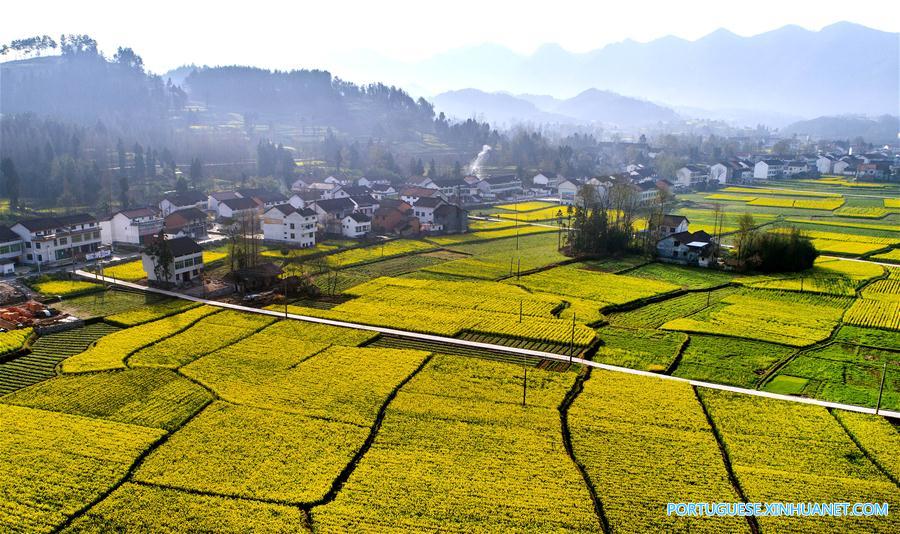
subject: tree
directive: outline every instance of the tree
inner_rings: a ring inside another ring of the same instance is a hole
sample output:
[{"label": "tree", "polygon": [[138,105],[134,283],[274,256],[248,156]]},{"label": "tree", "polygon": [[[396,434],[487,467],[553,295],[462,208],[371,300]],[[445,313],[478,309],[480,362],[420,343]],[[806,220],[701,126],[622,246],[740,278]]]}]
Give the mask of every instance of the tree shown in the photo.
[{"label": "tree", "polygon": [[124,144],[121,138],[119,138],[117,144],[118,166],[118,175],[121,177],[126,176],[127,160],[127,156],[125,150]]},{"label": "tree", "polygon": [[140,73],[144,73],[143,59],[134,52],[132,48],[128,47],[118,47],[117,51],[113,57],[113,62],[114,62],[122,66]]},{"label": "tree", "polygon": [[185,194],[188,190],[188,184],[186,180],[183,175],[178,177],[175,184],[175,189],[178,194]]},{"label": "tree", "polygon": [[784,232],[767,232],[756,235],[749,242],[744,244],[745,250],[744,256],[748,267],[765,273],[782,272],[797,272],[812,268],[818,253],[810,240],[801,234],[799,229],[793,227]]},{"label": "tree", "polygon": [[755,227],[755,222],[753,216],[749,213],[744,213],[738,216],[737,222],[738,228],[735,234],[735,247],[737,251],[737,258],[739,262],[746,258],[746,248],[754,237]]},{"label": "tree", "polygon": [[174,257],[166,239],[164,230],[160,230],[156,238],[151,244],[146,247],[145,252],[152,258],[154,269],[154,273],[158,281],[169,283],[172,275],[172,270]]},{"label": "tree", "polygon": [[198,158],[193,158],[191,162],[189,174],[190,176],[191,183],[194,188],[199,189],[200,184],[203,178],[203,166],[201,160]]},{"label": "tree", "polygon": [[127,176],[120,176],[119,181],[119,199],[121,207],[126,210],[129,206],[129,187],[130,189],[128,178]]},{"label": "tree", "polygon": [[0,173],[3,176],[6,193],[10,203],[10,209],[17,209],[19,201],[19,191],[20,187],[18,174],[11,158],[3,158],[0,164]]},{"label": "tree", "polygon": [[144,159],[144,152],[142,147],[139,143],[135,143],[133,148],[134,158],[134,175],[136,179],[140,180],[146,177],[146,171]]}]

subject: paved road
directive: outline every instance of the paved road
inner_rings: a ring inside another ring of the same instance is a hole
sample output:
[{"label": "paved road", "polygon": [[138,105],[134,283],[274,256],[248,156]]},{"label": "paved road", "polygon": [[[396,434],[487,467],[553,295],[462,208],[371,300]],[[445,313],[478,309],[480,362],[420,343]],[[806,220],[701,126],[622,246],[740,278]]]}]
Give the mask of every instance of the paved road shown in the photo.
[{"label": "paved road", "polygon": [[[605,370],[649,377],[657,379],[684,382],[694,386],[787,401],[871,414],[875,413],[875,409],[870,408],[792,396],[776,394],[762,391],[692,380],[604,364],[579,358],[575,358],[547,352],[491,344],[433,335],[309,316],[262,309],[205,299],[188,295],[178,292],[148,287],[133,283],[102,276],[78,269],[75,273],[82,277],[125,287],[205,304],[223,308],[308,322],[382,333],[419,341],[447,343],[463,347],[503,352],[520,356],[527,356],[563,362],[569,362]],[[900,411],[880,410],[879,415],[900,420]]]}]

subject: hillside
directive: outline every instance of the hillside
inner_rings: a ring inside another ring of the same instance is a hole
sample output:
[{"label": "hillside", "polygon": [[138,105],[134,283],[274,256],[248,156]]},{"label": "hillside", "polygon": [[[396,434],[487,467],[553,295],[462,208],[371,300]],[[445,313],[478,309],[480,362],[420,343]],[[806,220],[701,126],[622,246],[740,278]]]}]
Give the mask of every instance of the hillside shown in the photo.
[{"label": "hillside", "polygon": [[900,118],[892,115],[884,115],[876,118],[860,116],[824,116],[809,120],[792,123],[783,129],[784,133],[790,135],[808,135],[814,138],[841,139],[851,140],[860,137],[875,143],[890,143],[895,142],[900,131]]}]

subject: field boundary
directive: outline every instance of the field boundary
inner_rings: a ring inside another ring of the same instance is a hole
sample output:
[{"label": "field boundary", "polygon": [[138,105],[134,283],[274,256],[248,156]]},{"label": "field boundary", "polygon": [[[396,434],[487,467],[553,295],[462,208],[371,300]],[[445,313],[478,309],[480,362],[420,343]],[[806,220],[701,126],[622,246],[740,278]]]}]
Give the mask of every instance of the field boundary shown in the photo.
[{"label": "field boundary", "polygon": [[[441,336],[407,331],[310,316],[280,312],[209,300],[163,289],[146,287],[123,281],[117,281],[116,283],[137,289],[206,304],[222,308],[280,317],[307,322],[394,335],[424,341],[441,342],[474,348],[492,350],[552,360],[563,361],[607,370],[615,372],[651,377],[662,380],[673,380],[690,384],[694,386],[793,402],[879,415],[900,420],[900,411],[881,410],[877,412],[872,408],[807,398],[791,396],[732,386],[688,379],[600,363],[589,360],[527,349],[520,349]],[[101,279],[99,275],[79,270],[77,275],[96,280]]]}]

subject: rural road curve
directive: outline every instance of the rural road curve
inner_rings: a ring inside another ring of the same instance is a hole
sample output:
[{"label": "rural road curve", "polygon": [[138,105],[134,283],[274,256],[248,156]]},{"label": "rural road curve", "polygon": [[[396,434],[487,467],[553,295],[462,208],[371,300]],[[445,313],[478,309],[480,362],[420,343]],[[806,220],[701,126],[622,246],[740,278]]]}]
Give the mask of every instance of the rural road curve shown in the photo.
[{"label": "rural road curve", "polygon": [[[75,274],[84,278],[109,283],[123,287],[200,303],[222,308],[314,323],[375,332],[418,341],[450,344],[468,348],[482,349],[563,362],[569,362],[609,371],[644,376],[662,380],[670,380],[688,383],[693,386],[786,401],[870,414],[876,414],[876,409],[858,406],[785,395],[682,378],[599,363],[589,360],[540,351],[505,346],[381,327],[256,308],[195,297],[178,292],[149,287],[76,269]],[[879,410],[877,414],[900,420],[900,411]]]}]

